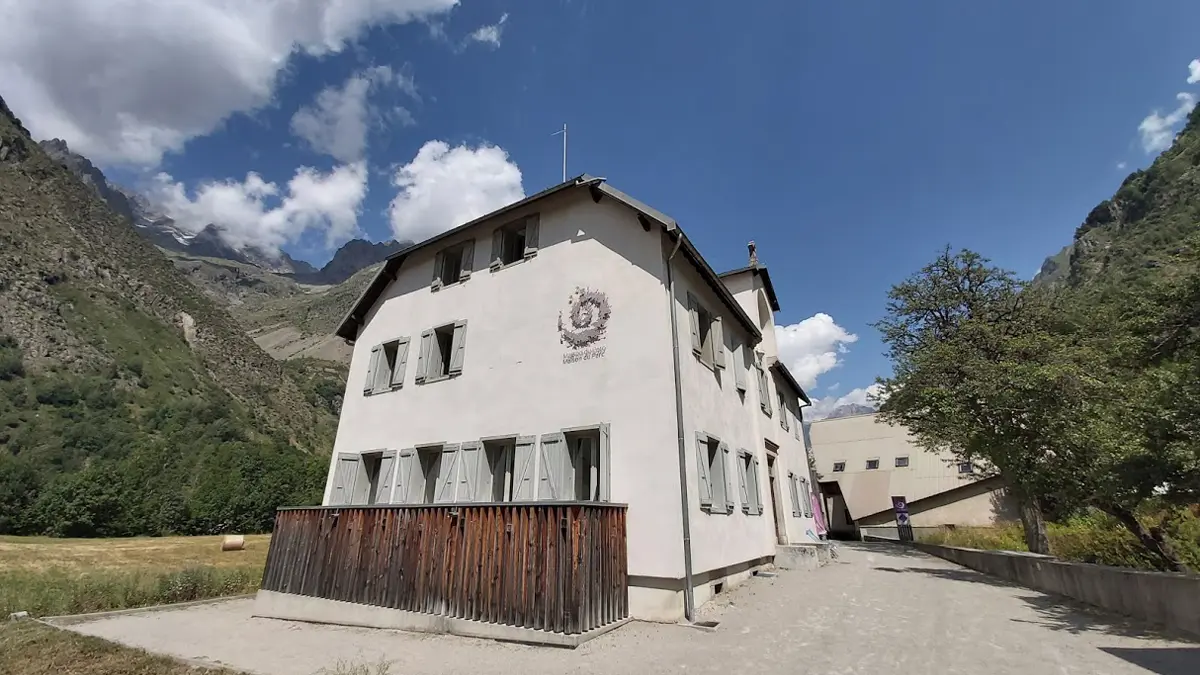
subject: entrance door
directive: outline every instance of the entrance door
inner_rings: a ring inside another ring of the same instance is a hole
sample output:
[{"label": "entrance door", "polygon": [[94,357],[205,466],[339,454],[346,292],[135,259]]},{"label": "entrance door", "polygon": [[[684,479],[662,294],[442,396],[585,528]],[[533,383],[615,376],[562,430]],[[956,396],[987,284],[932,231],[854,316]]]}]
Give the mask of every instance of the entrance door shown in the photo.
[{"label": "entrance door", "polygon": [[767,461],[769,481],[769,491],[777,538],[777,543],[784,545],[788,544],[785,522],[783,519],[783,515],[778,506],[778,481],[777,481],[775,456],[771,453],[767,453]]}]

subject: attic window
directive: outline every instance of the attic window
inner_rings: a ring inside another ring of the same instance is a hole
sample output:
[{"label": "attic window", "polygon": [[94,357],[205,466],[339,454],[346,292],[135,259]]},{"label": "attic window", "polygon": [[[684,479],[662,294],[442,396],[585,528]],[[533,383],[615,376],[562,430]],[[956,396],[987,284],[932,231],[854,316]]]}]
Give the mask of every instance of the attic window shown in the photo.
[{"label": "attic window", "polygon": [[469,279],[473,268],[474,250],[474,239],[452,245],[443,249],[436,254],[434,262],[433,277],[430,288],[435,291],[441,288],[455,283],[464,282]]},{"label": "attic window", "polygon": [[539,219],[536,214],[507,224],[496,229],[493,233],[490,268],[494,270],[523,260],[532,257],[537,253],[539,233]]}]

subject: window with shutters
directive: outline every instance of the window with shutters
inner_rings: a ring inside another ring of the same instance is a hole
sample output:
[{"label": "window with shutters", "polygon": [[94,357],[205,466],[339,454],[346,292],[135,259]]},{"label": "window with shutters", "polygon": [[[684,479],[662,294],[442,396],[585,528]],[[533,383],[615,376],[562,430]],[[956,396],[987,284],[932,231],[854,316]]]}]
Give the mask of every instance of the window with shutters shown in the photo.
[{"label": "window with shutters", "polygon": [[492,238],[492,253],[489,267],[494,271],[530,258],[536,255],[538,247],[539,218],[536,214],[507,224],[494,230]]},{"label": "window with shutters", "polygon": [[726,514],[733,512],[733,495],[729,483],[729,475],[726,469],[728,462],[728,447],[718,439],[700,431],[697,435],[697,450],[699,489],[701,508],[709,513]]},{"label": "window with shutters", "polygon": [[789,472],[788,476],[789,482],[789,491],[791,495],[792,507],[792,515],[795,517],[801,517],[803,512],[800,500],[799,480],[795,473]]},{"label": "window with shutters", "polygon": [[704,307],[695,296],[689,293],[688,298],[693,352],[701,362],[710,368],[723,368],[725,364],[725,351],[721,319]]},{"label": "window with shutters", "polygon": [[763,362],[763,354],[755,352],[755,365],[758,384],[758,391],[761,411],[769,417],[772,416],[772,408],[768,377]]},{"label": "window with shutters", "polygon": [[416,380],[418,384],[428,383],[445,379],[461,374],[465,358],[465,333],[467,321],[463,320],[434,328],[422,333]]},{"label": "window with shutters", "polygon": [[418,448],[416,453],[417,465],[411,473],[412,481],[407,490],[409,503],[430,504],[448,500],[438,499],[444,491],[450,467],[446,466],[445,450],[446,446],[430,446]]},{"label": "window with shutters", "polygon": [[788,407],[786,394],[777,388],[778,407],[781,427],[784,431],[789,430]]},{"label": "window with shutters", "polygon": [[513,500],[513,489],[516,436],[499,440],[484,440],[483,445],[484,455],[479,490],[482,501],[504,502]]},{"label": "window with shutters", "polygon": [[812,517],[812,501],[811,494],[809,490],[808,480],[805,478],[799,478],[799,485],[798,489],[800,502],[799,509],[804,517]]},{"label": "window with shutters", "polygon": [[565,435],[568,451],[568,457],[566,482],[568,486],[569,499],[581,501],[599,501],[600,439],[599,430],[587,430],[589,431],[570,432]]},{"label": "window with shutters", "polygon": [[433,277],[430,288],[435,291],[449,285],[469,280],[473,268],[474,256],[474,240],[472,239],[446,247],[435,254]]},{"label": "window with shutters", "polygon": [[409,338],[405,337],[378,345],[372,349],[371,358],[366,382],[364,386],[364,393],[368,395],[388,392],[402,387],[405,374],[409,345]]},{"label": "window with shutters", "polygon": [[762,507],[758,478],[758,461],[752,454],[744,450],[738,450],[738,456],[739,486],[741,491],[742,505],[742,511],[750,515],[761,515]]}]

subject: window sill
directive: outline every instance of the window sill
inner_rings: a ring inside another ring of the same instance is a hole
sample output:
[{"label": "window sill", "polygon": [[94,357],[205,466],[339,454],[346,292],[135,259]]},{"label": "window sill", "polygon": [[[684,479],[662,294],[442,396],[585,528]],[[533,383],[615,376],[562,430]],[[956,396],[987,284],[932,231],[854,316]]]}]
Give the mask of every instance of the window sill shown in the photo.
[{"label": "window sill", "polygon": [[396,384],[382,389],[374,390],[369,393],[364,394],[368,397],[371,397],[388,393],[398,390],[402,389],[403,385],[401,384]]},{"label": "window sill", "polygon": [[449,284],[443,284],[436,287],[430,286],[430,292],[439,292],[445,289],[463,285],[471,278],[469,277]]},{"label": "window sill", "polygon": [[726,509],[722,508],[720,509],[713,507],[708,507],[702,506],[701,509],[704,512],[710,515],[732,515],[733,511],[732,509]]},{"label": "window sill", "polygon": [[498,265],[489,265],[489,270],[493,273],[514,267],[519,265],[532,259],[536,254],[532,255],[529,255],[519,260],[504,264]]},{"label": "window sill", "polygon": [[439,382],[456,378],[462,375],[460,373],[454,373],[456,374],[443,375],[431,378],[427,378],[416,384],[429,384]]}]

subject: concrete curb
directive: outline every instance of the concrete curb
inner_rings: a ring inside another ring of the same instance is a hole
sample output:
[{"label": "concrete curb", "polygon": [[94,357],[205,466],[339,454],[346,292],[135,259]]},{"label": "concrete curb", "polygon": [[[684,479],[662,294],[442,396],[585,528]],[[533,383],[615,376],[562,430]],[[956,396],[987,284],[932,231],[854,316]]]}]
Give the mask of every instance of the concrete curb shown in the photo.
[{"label": "concrete curb", "polygon": [[255,594],[244,594],[232,596],[224,596],[180,603],[167,604],[83,614],[42,617],[38,619],[40,622],[59,627],[109,618],[139,613],[147,613],[167,611],[236,600],[253,599]]}]

